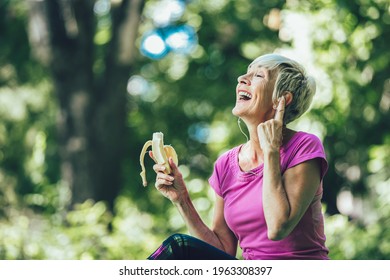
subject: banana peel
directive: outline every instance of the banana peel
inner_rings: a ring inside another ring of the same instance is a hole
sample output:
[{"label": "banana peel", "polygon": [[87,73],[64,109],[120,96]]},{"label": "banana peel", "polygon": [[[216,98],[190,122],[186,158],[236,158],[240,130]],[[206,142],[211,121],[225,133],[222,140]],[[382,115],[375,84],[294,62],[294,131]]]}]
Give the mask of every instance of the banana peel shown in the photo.
[{"label": "banana peel", "polygon": [[174,148],[170,145],[164,145],[164,136],[162,132],[154,132],[151,140],[146,141],[143,147],[140,155],[140,159],[141,171],[140,175],[142,179],[143,186],[146,187],[148,183],[146,179],[146,172],[144,164],[144,158],[147,152],[147,150],[151,145],[152,147],[153,159],[156,163],[165,165],[165,169],[164,173],[169,174],[172,172],[168,159],[171,157],[176,165],[178,165],[178,157],[176,152]]}]

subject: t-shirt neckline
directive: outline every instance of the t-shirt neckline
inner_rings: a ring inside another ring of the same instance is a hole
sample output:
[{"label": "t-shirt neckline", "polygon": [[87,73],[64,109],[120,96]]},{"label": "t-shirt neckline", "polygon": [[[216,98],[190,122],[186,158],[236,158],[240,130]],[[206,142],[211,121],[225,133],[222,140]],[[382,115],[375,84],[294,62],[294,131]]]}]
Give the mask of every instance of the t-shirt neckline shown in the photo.
[{"label": "t-shirt neckline", "polygon": [[[262,177],[262,175],[264,164],[262,163],[258,166],[251,170],[247,171],[242,171],[238,163],[238,156],[239,152],[243,146],[245,144],[241,144],[234,149],[233,149],[229,159],[231,167],[234,173],[240,181],[250,181],[256,178],[261,177]],[[297,136],[301,134],[301,132],[297,131],[291,138],[287,143],[280,148],[281,154],[282,155],[298,138]]]}]

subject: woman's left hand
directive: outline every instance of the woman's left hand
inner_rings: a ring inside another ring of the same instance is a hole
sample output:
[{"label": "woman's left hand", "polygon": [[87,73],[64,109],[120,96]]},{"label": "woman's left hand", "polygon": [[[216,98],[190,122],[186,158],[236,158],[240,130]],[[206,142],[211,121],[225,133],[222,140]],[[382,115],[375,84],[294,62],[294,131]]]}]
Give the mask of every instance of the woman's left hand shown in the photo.
[{"label": "woman's left hand", "polygon": [[274,119],[271,119],[265,122],[258,125],[257,129],[257,133],[259,138],[260,146],[264,153],[273,152],[279,152],[280,146],[282,145],[282,141],[283,119],[285,107],[285,98],[284,96],[280,98]]}]

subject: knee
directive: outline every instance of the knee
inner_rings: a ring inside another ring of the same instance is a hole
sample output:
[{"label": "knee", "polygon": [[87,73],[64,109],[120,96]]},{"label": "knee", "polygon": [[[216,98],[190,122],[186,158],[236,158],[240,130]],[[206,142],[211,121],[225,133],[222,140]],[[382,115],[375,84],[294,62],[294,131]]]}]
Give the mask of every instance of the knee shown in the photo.
[{"label": "knee", "polygon": [[174,244],[179,246],[180,247],[186,244],[189,237],[188,235],[179,233],[175,233],[168,237],[163,243],[167,245],[172,245]]}]

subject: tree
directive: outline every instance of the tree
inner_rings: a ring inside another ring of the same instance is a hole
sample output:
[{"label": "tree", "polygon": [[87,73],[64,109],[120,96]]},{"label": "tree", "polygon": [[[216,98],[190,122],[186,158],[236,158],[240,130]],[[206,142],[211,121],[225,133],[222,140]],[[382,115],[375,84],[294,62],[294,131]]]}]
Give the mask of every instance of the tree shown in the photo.
[{"label": "tree", "polygon": [[[388,154],[389,148],[389,93],[390,53],[386,43],[389,37],[390,25],[388,9],[390,4],[385,1],[372,0],[343,2],[337,1],[322,1],[308,5],[315,20],[313,24],[313,46],[317,63],[324,71],[331,81],[327,94],[332,96],[329,103],[314,109],[311,114],[314,119],[318,119],[326,129],[326,135],[324,139],[325,147],[329,156],[329,171],[325,179],[325,184],[332,188],[324,196],[329,214],[339,213],[335,202],[340,190],[347,190],[360,199],[378,195],[376,188],[388,180],[390,174],[386,166],[389,162],[382,154]],[[349,213],[353,218],[368,220],[368,210],[356,209]],[[329,25],[329,18],[335,19]]]},{"label": "tree", "polygon": [[[389,258],[387,221],[389,216],[389,131],[388,127],[389,105],[389,4],[385,0],[344,1],[290,1],[276,0],[259,2],[255,0],[217,1],[187,1],[186,12],[177,24],[188,23],[197,30],[199,45],[189,56],[171,53],[161,60],[155,61],[140,57],[134,47],[140,34],[153,26],[148,9],[161,0],[138,1],[104,0],[48,0],[42,1],[0,0],[0,206],[0,258],[92,258],[99,259],[122,258],[143,258],[171,232],[185,230],[178,213],[169,202],[151,187],[143,189],[139,175],[139,153],[144,142],[155,130],[164,132],[167,144],[172,144],[178,152],[180,164],[195,205],[206,222],[211,220],[213,194],[207,184],[213,162],[222,151],[246,141],[231,113],[237,76],[246,71],[247,64],[256,56],[279,48],[289,50],[302,42],[289,40],[289,33],[302,33],[297,21],[283,23],[288,13],[297,13],[312,20],[307,27],[312,31],[307,38],[313,51],[315,70],[319,70],[317,98],[322,98],[296,127],[311,132],[319,128],[327,153],[330,168],[324,180],[324,200],[328,214],[337,214],[339,210],[336,201],[340,189],[347,189],[357,196],[366,194],[373,211],[364,211],[362,216],[373,220],[356,223],[341,215],[326,216],[327,237],[332,259],[364,259]],[[114,216],[108,213],[105,203],[87,201],[69,212],[61,198],[63,189],[59,169],[73,191],[73,203],[89,199],[112,201],[120,187],[123,195],[116,200]],[[147,84],[147,95],[125,95],[128,77],[139,79]],[[146,158],[148,180],[152,186],[155,175],[151,169],[152,161]],[[111,9],[96,8],[95,3],[110,3]],[[53,138],[55,118],[60,142]],[[38,165],[29,166],[36,158],[41,161]],[[325,79],[328,87],[320,87]],[[306,52],[298,58],[306,59]]]},{"label": "tree", "polygon": [[[72,195],[72,203],[82,202],[88,198],[107,201],[112,204],[119,191],[121,184],[121,173],[126,139],[127,97],[126,86],[135,62],[135,40],[137,36],[141,13],[144,5],[143,0],[124,0],[112,5],[110,12],[104,19],[98,18],[94,12],[95,0],[46,0],[44,1],[29,1],[29,37],[32,50],[38,60],[48,68],[52,78],[59,109],[57,120],[61,176],[71,189]],[[105,31],[110,38],[103,42],[96,42],[96,35],[102,20],[110,21]]]}]

